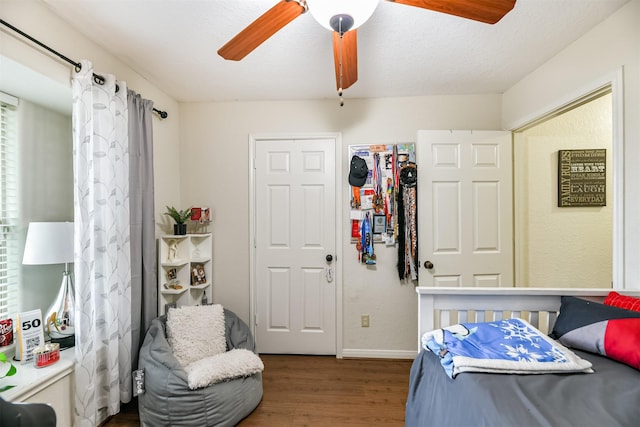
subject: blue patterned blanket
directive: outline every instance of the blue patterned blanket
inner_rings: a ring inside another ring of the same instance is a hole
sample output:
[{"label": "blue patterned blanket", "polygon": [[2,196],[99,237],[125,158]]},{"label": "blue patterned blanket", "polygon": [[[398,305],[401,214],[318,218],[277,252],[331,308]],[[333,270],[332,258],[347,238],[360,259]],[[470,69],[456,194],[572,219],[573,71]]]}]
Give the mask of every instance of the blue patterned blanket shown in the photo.
[{"label": "blue patterned blanket", "polygon": [[545,335],[523,319],[509,319],[500,321],[479,323],[466,323],[455,325],[425,333],[422,338],[422,346],[439,356],[443,367],[449,377],[454,378],[461,372],[480,372],[530,374],[579,372],[588,373],[593,372],[590,362],[583,359],[559,343]]}]

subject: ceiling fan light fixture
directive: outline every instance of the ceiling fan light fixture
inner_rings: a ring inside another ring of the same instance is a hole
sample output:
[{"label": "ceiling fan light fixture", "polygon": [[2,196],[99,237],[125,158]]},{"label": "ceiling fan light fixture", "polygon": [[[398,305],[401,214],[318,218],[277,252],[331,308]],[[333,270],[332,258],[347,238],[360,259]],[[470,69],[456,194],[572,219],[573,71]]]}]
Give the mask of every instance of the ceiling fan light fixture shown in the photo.
[{"label": "ceiling fan light fixture", "polygon": [[369,19],[377,7],[379,0],[307,0],[309,11],[316,21],[321,25],[331,31],[336,31],[332,25],[332,19],[335,24],[335,17],[343,17],[343,26],[344,24],[344,16],[348,16],[353,19],[353,24],[348,30],[356,29]]},{"label": "ceiling fan light fixture", "polygon": [[330,25],[332,29],[341,35],[350,30],[353,26],[354,22],[353,18],[349,15],[343,14],[333,16],[330,20]]}]

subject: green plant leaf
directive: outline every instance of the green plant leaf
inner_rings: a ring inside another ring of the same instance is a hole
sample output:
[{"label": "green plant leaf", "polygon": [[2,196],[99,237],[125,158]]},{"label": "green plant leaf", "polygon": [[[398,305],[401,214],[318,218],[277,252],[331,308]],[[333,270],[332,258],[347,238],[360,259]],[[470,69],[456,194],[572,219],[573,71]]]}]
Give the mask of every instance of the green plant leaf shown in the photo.
[{"label": "green plant leaf", "polygon": [[[8,360],[6,355],[4,353],[0,353],[0,363],[4,364],[5,365],[9,365],[8,369],[4,375],[0,374],[0,378],[2,378],[15,375],[17,371],[16,367]],[[4,372],[5,367],[2,369]]]},{"label": "green plant leaf", "polygon": [[11,376],[15,375],[17,371],[16,367],[12,364],[9,370],[6,375],[7,376]]},{"label": "green plant leaf", "polygon": [[191,217],[191,213],[192,209],[191,207],[185,210],[178,211],[175,207],[171,206],[166,206],[167,210],[164,214],[169,216],[178,224],[182,224]]}]

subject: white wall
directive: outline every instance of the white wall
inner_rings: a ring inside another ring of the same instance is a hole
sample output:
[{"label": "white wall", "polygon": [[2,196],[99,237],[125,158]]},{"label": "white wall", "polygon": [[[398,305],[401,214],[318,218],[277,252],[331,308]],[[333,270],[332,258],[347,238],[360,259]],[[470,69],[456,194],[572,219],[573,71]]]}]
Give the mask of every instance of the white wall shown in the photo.
[{"label": "white wall", "polygon": [[[417,299],[413,284],[400,284],[396,268],[397,249],[376,245],[377,265],[374,269],[358,264],[354,245],[350,245],[348,166],[348,145],[408,142],[414,142],[418,129],[498,129],[500,125],[500,96],[443,96],[363,100],[349,99],[347,94],[344,107],[339,107],[337,99],[292,102],[245,102],[181,104],[181,138],[182,206],[207,205],[212,207],[214,242],[214,300],[227,306],[245,319],[249,319],[249,243],[248,142],[249,134],[276,133],[341,132],[343,147],[342,181],[343,205],[342,221],[343,281],[343,344],[345,355],[411,356],[415,353],[417,314]],[[360,314],[370,314],[371,324],[369,328],[360,328]]]},{"label": "white wall", "polygon": [[[71,120],[70,116],[24,100],[20,100],[18,110],[19,175],[20,213],[19,231],[25,240],[29,221],[73,221],[73,176],[71,131]],[[41,308],[43,316],[54,299],[61,285],[63,265],[24,265],[21,270],[20,299],[19,311]]]},{"label": "white wall", "polygon": [[588,89],[593,89],[593,84],[623,68],[624,128],[624,176],[623,180],[624,218],[624,237],[623,254],[624,260],[623,287],[631,289],[640,288],[640,206],[640,194],[637,190],[637,184],[640,180],[640,128],[640,24],[640,0],[631,0],[630,2],[545,64],[508,90],[503,96],[502,121],[505,129],[514,129],[546,112],[560,100],[568,101],[582,94]]}]

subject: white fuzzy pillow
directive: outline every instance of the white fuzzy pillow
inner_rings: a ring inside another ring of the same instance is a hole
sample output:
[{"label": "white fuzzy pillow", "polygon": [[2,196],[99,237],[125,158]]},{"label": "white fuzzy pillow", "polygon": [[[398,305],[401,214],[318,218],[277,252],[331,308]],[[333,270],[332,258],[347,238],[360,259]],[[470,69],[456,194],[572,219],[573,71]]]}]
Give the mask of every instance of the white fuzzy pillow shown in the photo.
[{"label": "white fuzzy pillow", "polygon": [[169,310],[167,317],[167,338],[177,360],[185,367],[194,362],[226,351],[225,324],[223,307],[219,304],[214,305],[194,306],[184,306]]},{"label": "white fuzzy pillow", "polygon": [[193,390],[202,387],[204,387],[227,380],[251,375],[263,371],[264,367],[263,363],[259,357],[248,349],[232,349],[230,351],[199,360],[185,367],[188,379],[189,388]]}]

